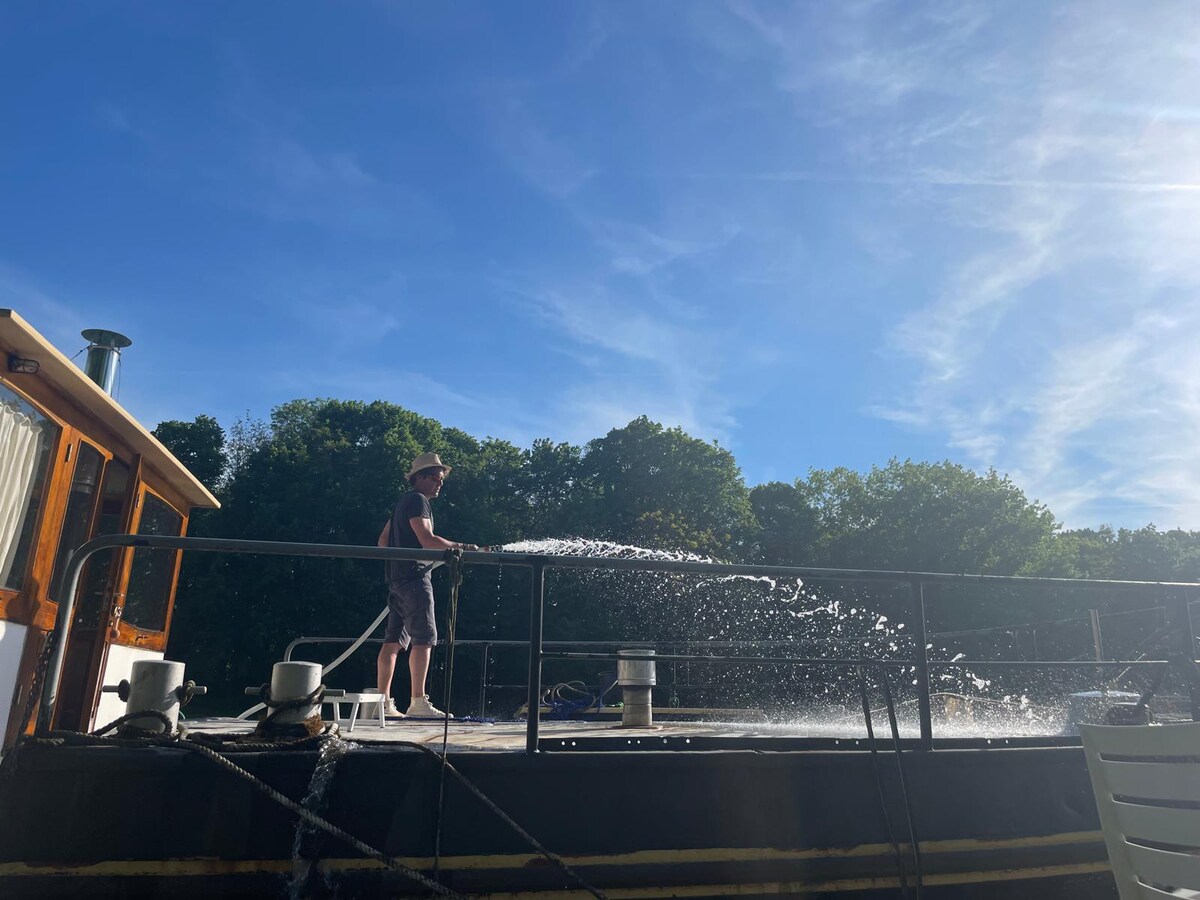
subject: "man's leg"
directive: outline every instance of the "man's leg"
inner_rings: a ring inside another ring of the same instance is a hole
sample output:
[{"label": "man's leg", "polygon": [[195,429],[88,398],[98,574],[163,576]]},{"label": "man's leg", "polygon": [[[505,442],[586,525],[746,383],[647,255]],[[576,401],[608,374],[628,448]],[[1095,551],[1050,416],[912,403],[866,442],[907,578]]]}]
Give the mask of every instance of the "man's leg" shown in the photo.
[{"label": "man's leg", "polygon": [[[402,645],[398,642],[391,643],[385,642],[381,646],[377,661],[377,688],[386,698],[391,696],[391,687],[398,654]],[[428,667],[428,657],[426,665]]]},{"label": "man's leg", "polygon": [[[413,643],[409,652],[409,666],[411,682],[411,697],[416,698],[423,698],[426,693],[425,687],[427,674],[429,669],[432,649],[430,645]],[[395,660],[393,655],[393,666]]]}]

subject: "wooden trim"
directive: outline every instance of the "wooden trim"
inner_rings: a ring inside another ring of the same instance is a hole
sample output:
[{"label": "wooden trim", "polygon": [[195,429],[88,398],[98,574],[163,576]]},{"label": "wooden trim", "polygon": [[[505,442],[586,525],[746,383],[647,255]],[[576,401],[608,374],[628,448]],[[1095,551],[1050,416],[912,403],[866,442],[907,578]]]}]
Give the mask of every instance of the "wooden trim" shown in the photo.
[{"label": "wooden trim", "polygon": [[[104,640],[105,645],[119,640],[121,635],[120,628],[132,562],[132,549],[127,547],[113,550],[119,557],[115,571],[108,609],[102,617]],[[126,498],[123,528],[126,534],[135,534],[140,517],[140,499],[142,488],[142,458],[136,455],[131,462],[130,477]]]},{"label": "wooden trim", "polygon": [[[173,570],[163,633],[163,646],[157,649],[165,651],[165,646],[169,637],[173,620],[179,577],[182,565],[183,553],[180,551],[175,553],[175,565]],[[189,516],[182,513],[180,536],[186,536],[190,520]]]},{"label": "wooden trim", "polygon": [[[64,433],[73,449],[70,462],[65,459],[65,453],[60,453],[58,461],[61,467],[55,474],[56,506],[52,529],[48,528],[42,532],[37,545],[37,569],[39,587],[36,592],[28,592],[27,597],[34,607],[32,620],[37,626],[48,630],[53,627],[58,611],[58,603],[50,599],[47,593],[52,579],[65,525],[65,515],[77,467],[84,443],[100,454],[102,460],[101,475],[102,480],[104,468],[113,457],[113,453],[95,439],[73,428],[66,428]],[[84,541],[90,540],[95,526],[95,520],[100,494],[98,481],[88,518]]]},{"label": "wooden trim", "polygon": [[0,351],[9,351],[39,360],[41,367],[37,374],[16,376],[29,391],[53,392],[55,409],[61,407],[65,401],[84,414],[88,423],[93,423],[120,439],[109,443],[113,446],[120,444],[129,450],[128,457],[136,452],[144,454],[185,497],[191,506],[219,508],[218,500],[160,442],[111,397],[95,384],[43,336],[11,309],[0,308]]},{"label": "wooden trim", "polygon": [[[60,537],[75,464],[78,457],[76,447],[80,438],[74,429],[64,424],[55,448],[48,474],[48,489],[31,553],[32,564],[27,573],[23,591],[24,599],[24,622],[48,631],[53,627],[58,604],[49,599],[48,592],[54,564],[56,548]],[[67,448],[71,448],[71,460],[66,460]]]},{"label": "wooden trim", "polygon": [[9,621],[16,621],[22,598],[19,591],[4,588],[0,588],[0,620]]},{"label": "wooden trim", "polygon": [[[123,616],[117,620],[115,629],[109,631],[110,643],[156,651],[165,651],[174,605],[182,556],[181,551],[173,551],[175,556],[164,614],[164,625],[162,630],[145,629],[127,622]],[[166,498],[142,481],[139,484],[137,509],[135,520],[131,525],[130,533],[138,533],[145,508],[145,496],[150,493],[181,517],[180,534],[185,533],[189,518]],[[124,588],[121,600],[127,599],[129,578],[133,555],[133,551],[128,551],[122,581]]]},{"label": "wooden trim", "polygon": [[[42,630],[30,628],[26,635],[21,659],[18,666],[17,683],[18,689],[15,693],[14,700],[7,723],[0,723],[4,728],[2,744],[5,749],[11,747],[22,730],[21,718],[28,700],[28,690],[32,687],[33,675],[47,633]],[[31,734],[35,728],[37,706],[23,729],[25,734]]]}]

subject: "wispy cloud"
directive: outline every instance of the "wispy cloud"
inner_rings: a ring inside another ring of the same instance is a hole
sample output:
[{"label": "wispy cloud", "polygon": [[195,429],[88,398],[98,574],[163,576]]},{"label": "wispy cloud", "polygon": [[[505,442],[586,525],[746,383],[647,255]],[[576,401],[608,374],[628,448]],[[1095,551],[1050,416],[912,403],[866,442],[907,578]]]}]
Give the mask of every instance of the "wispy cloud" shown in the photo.
[{"label": "wispy cloud", "polygon": [[537,188],[555,197],[568,198],[581,188],[600,171],[597,165],[588,162],[565,138],[549,129],[530,108],[520,84],[492,85],[484,94],[484,107],[493,145],[519,175]]},{"label": "wispy cloud", "polygon": [[[1200,40],[1200,23],[1178,3],[1148,9],[1090,3],[1058,8],[1032,27],[1044,37],[1018,50],[992,36],[1012,27],[1000,11],[965,7],[960,14],[866,3],[840,15],[829,30],[830,50],[815,52],[792,18],[772,7],[734,7],[777,54],[782,88],[811,104],[797,113],[844,140],[853,164],[831,177],[892,187],[899,199],[934,217],[960,250],[942,261],[941,286],[896,325],[889,341],[896,359],[916,363],[909,386],[872,411],[893,421],[943,434],[948,445],[977,465],[1006,469],[1070,525],[1095,524],[1119,509],[1143,509],[1160,524],[1200,526],[1200,465],[1175,450],[1200,432],[1195,366],[1183,348],[1199,314],[1200,190],[1200,61],[1187,49]],[[820,171],[762,173],[761,178],[798,181],[830,178]]]},{"label": "wispy cloud", "polygon": [[727,439],[733,422],[728,405],[717,386],[717,376],[725,362],[719,343],[708,329],[678,318],[661,306],[618,294],[599,284],[593,283],[558,289],[545,288],[522,294],[522,304],[544,324],[583,351],[574,355],[580,366],[580,377],[563,391],[556,402],[567,422],[559,421],[573,437],[602,433],[639,415],[649,415],[669,425],[678,425],[706,438]]}]

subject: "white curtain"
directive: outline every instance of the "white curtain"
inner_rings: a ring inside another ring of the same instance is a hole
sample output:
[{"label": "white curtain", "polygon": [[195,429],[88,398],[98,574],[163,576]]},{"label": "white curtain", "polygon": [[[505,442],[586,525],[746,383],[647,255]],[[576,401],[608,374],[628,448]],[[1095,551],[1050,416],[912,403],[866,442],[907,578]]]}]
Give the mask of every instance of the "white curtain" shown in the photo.
[{"label": "white curtain", "polygon": [[35,469],[44,443],[47,437],[42,426],[12,402],[0,401],[0,586],[18,587],[18,585],[8,585],[20,535],[25,518],[30,512],[28,506],[35,479]]}]

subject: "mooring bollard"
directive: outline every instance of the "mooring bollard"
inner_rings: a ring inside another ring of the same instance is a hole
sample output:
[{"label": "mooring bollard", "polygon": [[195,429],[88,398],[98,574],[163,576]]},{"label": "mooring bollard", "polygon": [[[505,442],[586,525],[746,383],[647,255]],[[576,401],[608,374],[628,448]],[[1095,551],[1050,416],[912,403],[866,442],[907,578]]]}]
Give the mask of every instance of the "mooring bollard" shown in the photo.
[{"label": "mooring bollard", "polygon": [[[130,677],[118,685],[102,687],[102,693],[117,693],[126,701],[125,714],[129,715],[148,710],[157,710],[166,716],[170,723],[169,729],[158,717],[147,716],[130,718],[121,728],[151,733],[173,733],[177,730],[178,716],[184,693],[185,663],[163,660],[137,660],[132,663]],[[191,694],[205,694],[205,688],[192,686]]]},{"label": "mooring bollard", "polygon": [[623,701],[622,727],[644,727],[652,725],[652,688],[656,683],[655,650],[636,649],[618,651],[618,685],[622,687]]},{"label": "mooring bollard", "polygon": [[[278,662],[273,665],[270,686],[270,697],[275,702],[301,700],[313,694],[321,684],[322,668],[319,663],[297,662]],[[301,724],[311,717],[319,715],[320,707],[318,698],[310,705],[294,709],[281,710],[272,722],[277,725]]]}]

